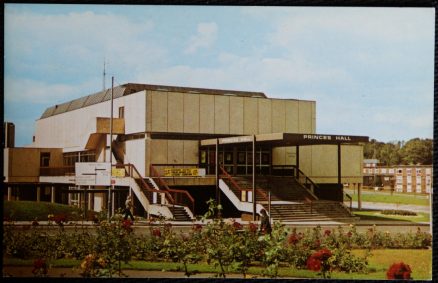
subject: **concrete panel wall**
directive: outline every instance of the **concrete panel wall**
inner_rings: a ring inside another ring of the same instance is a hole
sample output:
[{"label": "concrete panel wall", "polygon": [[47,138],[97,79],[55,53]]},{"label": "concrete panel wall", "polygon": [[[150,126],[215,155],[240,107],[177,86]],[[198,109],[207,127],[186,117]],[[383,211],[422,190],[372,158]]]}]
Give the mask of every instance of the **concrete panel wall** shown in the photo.
[{"label": "concrete panel wall", "polygon": [[[304,146],[300,147],[300,169],[316,183],[338,183],[338,165],[337,145],[316,145],[314,146]],[[359,145],[341,145],[341,183],[362,183],[362,175],[363,151],[363,147]]]},{"label": "concrete panel wall", "polygon": [[168,163],[171,164],[180,164],[184,163],[184,142],[179,140],[168,140]]},{"label": "concrete panel wall", "polygon": [[258,99],[258,133],[261,134],[268,133],[272,133],[272,119],[271,104],[271,100],[265,99]]},{"label": "concrete panel wall", "polygon": [[200,97],[199,95],[187,94],[188,93],[184,94],[184,132],[187,133],[199,133],[200,131]]},{"label": "concrete panel wall", "polygon": [[229,126],[230,122],[229,117],[230,117],[229,110],[230,109],[229,104],[229,97],[225,96],[214,96],[214,133],[219,134],[229,134],[230,131]]},{"label": "concrete panel wall", "polygon": [[286,165],[286,151],[285,153],[286,148],[284,147],[280,147],[278,148],[274,148],[272,151],[272,161],[273,165]]},{"label": "concrete panel wall", "polygon": [[313,112],[314,108],[313,108],[311,103],[309,103],[306,101],[300,101],[298,102],[299,112],[298,110],[299,118],[298,116],[299,121],[298,132],[301,133],[312,133],[313,131],[313,121],[314,117]]},{"label": "concrete panel wall", "polygon": [[151,130],[155,132],[166,132],[168,124],[168,112],[167,97],[168,99],[167,93],[155,91],[151,91],[150,94],[152,98],[150,108],[152,113]]},{"label": "concrete panel wall", "polygon": [[147,147],[148,145],[150,149],[146,150],[149,152],[154,154],[149,154],[150,162],[152,164],[164,164],[168,163],[168,151],[167,140],[158,140],[154,139],[152,140],[148,140]]},{"label": "concrete panel wall", "polygon": [[285,120],[286,118],[285,132],[294,133],[298,133],[299,131],[299,101],[289,100],[285,102],[285,107],[286,115]]},{"label": "concrete panel wall", "polygon": [[244,118],[243,105],[244,101],[242,97],[229,97],[230,115],[230,134],[242,134],[244,131]]},{"label": "concrete panel wall", "polygon": [[168,124],[167,131],[170,132],[183,132],[184,130],[183,124],[184,120],[184,107],[183,109],[184,103],[184,98],[183,94],[179,93],[176,93],[170,92],[166,95],[168,95],[168,107],[167,111],[168,115]]},{"label": "concrete panel wall", "polygon": [[210,95],[200,95],[200,132],[203,133],[214,133],[215,112],[214,101],[214,96]]},{"label": "concrete panel wall", "polygon": [[244,101],[244,107],[243,111],[244,115],[244,130],[243,134],[250,135],[259,133],[258,132],[258,104],[257,99],[247,98],[245,96]]},{"label": "concrete panel wall", "polygon": [[184,151],[184,164],[198,164],[198,149],[199,145],[198,141],[183,141]]},{"label": "concrete panel wall", "polygon": [[363,147],[356,145],[345,145],[341,147],[341,173],[343,177],[342,180],[345,183],[362,183],[363,179],[362,177],[363,167]]},{"label": "concrete panel wall", "polygon": [[285,132],[286,130],[286,102],[283,100],[274,99],[273,101],[272,99],[272,132],[276,133],[277,132]]}]

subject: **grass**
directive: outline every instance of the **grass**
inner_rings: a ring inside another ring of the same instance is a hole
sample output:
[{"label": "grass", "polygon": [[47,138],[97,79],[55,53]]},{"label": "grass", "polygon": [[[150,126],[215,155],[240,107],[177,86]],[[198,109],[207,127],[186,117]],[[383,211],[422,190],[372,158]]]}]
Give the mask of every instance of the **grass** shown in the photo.
[{"label": "grass", "polygon": [[363,210],[359,211],[353,211],[353,212],[355,216],[359,216],[361,220],[369,220],[386,221],[390,221],[394,220],[401,221],[412,222],[416,223],[421,222],[430,222],[430,214],[428,213],[417,212],[417,216],[413,216],[391,215],[387,215],[383,214],[378,210]]},{"label": "grass", "polygon": [[[392,194],[394,195],[380,193],[376,192],[377,193],[365,193],[361,194],[361,201],[366,202],[378,202],[383,203],[404,204],[419,205],[426,206],[430,206],[430,200],[426,198],[422,197],[417,197],[414,195],[406,195]],[[349,193],[353,201],[357,201],[359,195],[355,194]]]},{"label": "grass", "polygon": [[80,215],[82,214],[82,210],[79,208],[71,206],[61,204],[45,202],[25,201],[3,201],[3,216],[12,220],[17,221],[31,221],[36,218],[41,221],[46,221],[49,214],[63,214],[67,215],[67,218],[71,220],[80,220]]},{"label": "grass", "polygon": [[[423,250],[414,249],[383,249],[381,250],[373,250],[369,260],[369,273],[364,274],[337,272],[332,272],[332,279],[372,279],[377,280],[382,279],[386,279],[386,272],[391,264],[402,261],[410,266],[413,272],[412,277],[417,280],[430,280],[432,277],[432,249]],[[158,271],[182,271],[182,264],[170,262],[131,261],[127,264],[122,264],[122,269]],[[306,278],[318,278],[317,272],[313,272],[308,270],[299,270],[289,267],[280,267],[279,272],[279,277]],[[214,273],[218,270],[212,265],[204,263],[197,264],[189,264],[189,271],[196,271],[202,273]],[[3,266],[33,266],[33,260],[25,260],[13,258],[3,258]],[[61,259],[51,262],[52,267],[79,267],[81,260]],[[258,266],[251,266],[248,273],[254,276],[262,276],[263,267]],[[354,250],[353,253],[358,256],[364,256],[365,250]]]}]

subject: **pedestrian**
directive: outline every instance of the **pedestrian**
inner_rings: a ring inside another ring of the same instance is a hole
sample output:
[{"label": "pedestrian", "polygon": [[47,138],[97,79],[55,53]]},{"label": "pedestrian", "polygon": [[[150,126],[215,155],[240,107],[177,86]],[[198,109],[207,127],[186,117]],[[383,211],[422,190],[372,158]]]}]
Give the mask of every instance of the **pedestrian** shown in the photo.
[{"label": "pedestrian", "polygon": [[262,209],[260,212],[261,216],[261,220],[260,231],[262,234],[271,234],[272,229],[271,228],[270,220],[265,209]]},{"label": "pedestrian", "polygon": [[130,217],[133,222],[134,220],[134,218],[132,214],[131,210],[133,206],[132,197],[133,196],[129,194],[125,202],[124,219],[125,220],[127,220],[128,216]]}]

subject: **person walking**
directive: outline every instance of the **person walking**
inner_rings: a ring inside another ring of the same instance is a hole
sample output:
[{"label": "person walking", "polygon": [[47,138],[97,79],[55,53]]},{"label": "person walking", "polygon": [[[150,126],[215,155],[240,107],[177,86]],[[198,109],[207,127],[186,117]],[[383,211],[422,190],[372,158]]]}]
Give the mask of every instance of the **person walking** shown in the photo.
[{"label": "person walking", "polygon": [[261,216],[261,220],[260,231],[262,234],[271,234],[272,229],[271,226],[269,217],[265,209],[262,209],[260,212]]},{"label": "person walking", "polygon": [[127,220],[128,216],[130,217],[133,222],[134,220],[134,218],[132,214],[131,210],[133,206],[132,197],[132,195],[128,194],[127,198],[125,202],[124,219],[125,220]]}]

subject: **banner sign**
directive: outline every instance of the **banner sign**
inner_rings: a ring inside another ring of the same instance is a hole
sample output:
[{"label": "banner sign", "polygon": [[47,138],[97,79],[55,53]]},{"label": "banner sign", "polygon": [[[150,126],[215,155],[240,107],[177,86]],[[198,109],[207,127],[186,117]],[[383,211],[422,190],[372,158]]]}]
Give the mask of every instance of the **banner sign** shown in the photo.
[{"label": "banner sign", "polygon": [[75,162],[75,181],[76,185],[103,186],[109,186],[111,183],[111,177],[110,173],[111,171],[111,163],[95,162]]},{"label": "banner sign", "polygon": [[118,177],[121,178],[125,177],[125,169],[123,168],[112,168],[112,173],[110,174],[114,177]]},{"label": "banner sign", "polygon": [[205,169],[203,168],[165,168],[164,171],[164,176],[167,177],[192,177],[205,176]]}]

